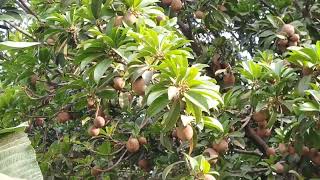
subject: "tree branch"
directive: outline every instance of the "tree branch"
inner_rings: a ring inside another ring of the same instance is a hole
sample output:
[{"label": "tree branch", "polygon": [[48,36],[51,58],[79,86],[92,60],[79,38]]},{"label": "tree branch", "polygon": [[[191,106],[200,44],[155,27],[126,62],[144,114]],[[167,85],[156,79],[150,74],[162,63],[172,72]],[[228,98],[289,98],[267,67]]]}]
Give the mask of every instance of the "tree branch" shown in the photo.
[{"label": "tree branch", "polygon": [[196,55],[200,56],[202,53],[202,49],[200,45],[198,44],[196,40],[193,36],[191,28],[186,24],[180,21],[177,22],[179,26],[181,31],[186,38],[187,36],[187,39],[192,40],[191,45],[191,47],[196,54]]},{"label": "tree branch", "polygon": [[35,37],[34,37],[29,33],[25,31],[19,27],[8,21],[4,20],[4,22],[8,24],[15,29],[25,35],[30,38],[34,41],[37,41]]},{"label": "tree branch", "polygon": [[32,15],[39,21],[40,21],[40,19],[27,5],[23,0],[16,0],[20,3],[16,3],[23,9],[27,11],[26,12]]},{"label": "tree branch", "polygon": [[102,172],[106,172],[110,171],[115,168],[115,167],[119,165],[119,163],[120,163],[127,152],[127,150],[124,151],[124,152],[115,164],[106,169],[97,169],[97,171]]},{"label": "tree branch", "polygon": [[266,156],[267,149],[269,148],[269,147],[262,138],[259,137],[254,130],[250,127],[250,123],[248,123],[245,127],[245,135],[250,139],[257,145],[259,150]]}]

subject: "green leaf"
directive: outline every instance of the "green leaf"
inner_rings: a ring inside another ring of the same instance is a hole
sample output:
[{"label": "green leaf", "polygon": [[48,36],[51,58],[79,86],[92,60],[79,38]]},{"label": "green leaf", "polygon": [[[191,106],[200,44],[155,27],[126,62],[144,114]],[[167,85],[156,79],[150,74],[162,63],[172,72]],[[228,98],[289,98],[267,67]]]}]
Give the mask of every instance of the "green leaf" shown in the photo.
[{"label": "green leaf", "polygon": [[10,133],[0,136],[0,173],[13,177],[26,179],[39,180],[43,179],[40,169],[36,160],[35,152],[31,145],[30,141],[25,133],[20,131]]},{"label": "green leaf", "polygon": [[102,61],[95,67],[94,74],[94,79],[96,83],[100,83],[99,82],[105,72],[108,68],[112,62],[112,60],[108,59]]},{"label": "green leaf", "polygon": [[205,127],[209,128],[210,129],[216,129],[222,132],[224,132],[224,130],[222,124],[216,119],[211,117],[205,116],[203,118]]},{"label": "green leaf", "polygon": [[100,17],[101,13],[102,0],[92,0],[91,6],[91,10],[94,17],[97,19]]},{"label": "green leaf", "polygon": [[319,108],[320,107],[315,104],[311,102],[306,102],[304,103],[299,106],[299,110],[302,111],[309,111],[307,112],[311,111],[309,112],[316,111],[320,111]]},{"label": "green leaf", "polygon": [[3,41],[5,42],[0,42],[0,50],[7,50],[14,49],[25,48],[38,45],[41,43],[37,42],[21,42],[7,41]]},{"label": "green leaf", "polygon": [[184,94],[184,97],[190,101],[199,108],[203,110],[204,111],[209,112],[209,105],[208,105],[206,97],[205,97],[200,94],[194,92],[188,91],[188,92]]},{"label": "green leaf", "polygon": [[178,164],[185,162],[183,161],[180,161],[176,162],[172,164],[171,164],[165,168],[162,174],[162,180],[166,180],[168,178],[166,178],[174,166]]},{"label": "green leaf", "polygon": [[175,125],[177,121],[180,116],[180,101],[175,101],[170,109],[170,110],[167,117],[166,118],[163,122],[162,122],[164,126],[163,131],[166,132],[170,131]]},{"label": "green leaf", "polygon": [[163,95],[154,100],[148,108],[147,111],[148,116],[151,117],[152,117],[161,111],[167,106],[170,101],[168,99],[166,94],[164,95]]},{"label": "green leaf", "polygon": [[2,129],[0,131],[0,135],[6,133],[21,131],[23,131],[27,126],[28,128],[28,122],[25,122],[15,127],[13,127]]},{"label": "green leaf", "polygon": [[210,171],[210,167],[211,169],[210,163],[203,157],[205,156],[201,156],[200,170],[205,174],[209,173]]}]

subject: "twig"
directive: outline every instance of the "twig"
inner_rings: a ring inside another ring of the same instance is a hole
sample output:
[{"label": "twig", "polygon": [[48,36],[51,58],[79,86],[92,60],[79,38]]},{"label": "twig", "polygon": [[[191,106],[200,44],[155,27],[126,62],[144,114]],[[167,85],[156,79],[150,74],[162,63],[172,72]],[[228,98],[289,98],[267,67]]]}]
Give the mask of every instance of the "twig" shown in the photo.
[{"label": "twig", "polygon": [[245,154],[258,156],[262,156],[264,154],[254,151],[250,151],[238,149],[233,149],[234,152]]},{"label": "twig", "polygon": [[18,31],[32,39],[32,40],[37,41],[35,37],[34,37],[29,33],[25,31],[19,27],[16,26],[12,23],[8,21],[4,20],[4,22],[5,22]]},{"label": "twig", "polygon": [[127,150],[124,151],[124,152],[115,164],[106,169],[97,169],[97,171],[102,172],[106,172],[110,171],[115,168],[115,167],[119,165],[119,163],[120,163],[127,152]]},{"label": "twig", "polygon": [[[18,0],[19,3],[17,4],[23,9],[25,9],[29,12],[26,12],[32,15],[39,21],[40,21],[39,17],[26,5],[28,4],[24,4],[26,3],[22,0]],[[22,4],[19,4],[20,3]]]},{"label": "twig", "polygon": [[262,140],[250,126],[250,122],[245,128],[245,132],[246,136],[252,140],[256,145],[258,145],[259,150],[265,155],[266,155],[266,152],[269,147],[268,146],[263,139]]}]

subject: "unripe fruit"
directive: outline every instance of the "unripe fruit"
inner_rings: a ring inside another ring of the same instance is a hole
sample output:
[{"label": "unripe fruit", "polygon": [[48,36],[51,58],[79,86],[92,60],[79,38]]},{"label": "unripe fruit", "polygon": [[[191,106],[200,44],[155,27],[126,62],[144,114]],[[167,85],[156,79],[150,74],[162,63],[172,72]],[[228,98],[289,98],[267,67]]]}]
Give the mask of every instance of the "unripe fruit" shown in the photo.
[{"label": "unripe fruit", "polygon": [[162,0],[162,3],[166,5],[170,5],[172,2],[172,0]]},{"label": "unripe fruit", "polygon": [[279,143],[279,144],[278,148],[280,153],[283,154],[285,154],[287,152],[287,148],[285,144],[283,143]]},{"label": "unripe fruit", "polygon": [[235,83],[235,75],[234,77],[233,73],[228,73],[224,75],[223,80],[225,86],[233,86]]},{"label": "unripe fruit", "polygon": [[308,155],[310,150],[309,147],[305,146],[303,146],[302,149],[302,155],[307,156]]},{"label": "unripe fruit", "polygon": [[265,121],[266,121],[267,118],[265,112],[261,111],[257,112],[255,112],[252,116],[252,117],[256,122]]},{"label": "unripe fruit", "polygon": [[103,128],[101,127],[105,126],[105,119],[103,117],[99,116],[97,116],[94,120],[94,126],[97,128]]},{"label": "unripe fruit", "polygon": [[205,15],[204,12],[203,12],[199,10],[198,9],[195,13],[195,17],[198,19],[203,19]]},{"label": "unripe fruit", "polygon": [[267,121],[265,120],[263,121],[259,121],[257,122],[260,129],[261,128],[265,128],[267,125]]},{"label": "unripe fruit", "polygon": [[121,26],[122,25],[123,17],[124,16],[117,16],[115,17],[114,26],[118,27],[116,26]]},{"label": "unripe fruit", "polygon": [[62,111],[64,112],[59,112],[56,118],[59,123],[64,123],[71,119],[71,115],[67,112]]},{"label": "unripe fruit", "polygon": [[114,85],[113,83],[114,90],[115,89],[117,90],[120,91],[124,88],[125,84],[125,80],[124,82],[123,78],[119,77],[115,77],[113,80]]},{"label": "unripe fruit", "polygon": [[300,35],[298,34],[294,34],[290,37],[290,41],[295,42],[299,42],[300,39]]},{"label": "unripe fruit", "polygon": [[295,154],[295,148],[291,145],[289,145],[288,148],[288,153],[292,155]]},{"label": "unripe fruit", "polygon": [[91,168],[91,175],[93,176],[97,176],[101,174],[101,173],[103,173],[98,170],[99,168],[100,167],[95,166]]},{"label": "unripe fruit", "polygon": [[150,169],[150,164],[148,160],[144,159],[142,159],[138,161],[138,166],[143,170],[146,172],[149,172],[151,168]]},{"label": "unripe fruit", "polygon": [[270,146],[266,151],[267,156],[272,156],[276,155],[276,152],[274,148],[270,148]]},{"label": "unripe fruit", "polygon": [[140,147],[139,142],[136,138],[129,138],[129,139],[126,144],[126,147],[129,152],[134,153],[138,151]]},{"label": "unripe fruit", "polygon": [[284,173],[284,167],[281,163],[277,162],[275,165],[275,169],[276,173],[281,174],[279,173]]},{"label": "unripe fruit", "polygon": [[138,140],[140,145],[144,145],[147,144],[147,139],[144,137],[139,137]]},{"label": "unripe fruit", "polygon": [[295,33],[295,29],[293,25],[289,24],[285,24],[285,26],[284,24],[281,30],[281,31],[286,33],[288,36],[291,36]]},{"label": "unripe fruit", "polygon": [[134,83],[132,83],[132,90],[137,94],[141,96],[145,95],[145,92],[146,86],[144,81],[143,78],[140,77],[139,79],[138,77],[137,81],[136,79]]},{"label": "unripe fruit", "polygon": [[213,176],[209,174],[205,174],[204,176],[204,180],[215,180],[217,179]]},{"label": "unripe fruit", "polygon": [[187,140],[191,140],[193,136],[193,131],[192,126],[188,125],[187,126],[183,127],[185,126],[178,127],[176,128],[177,136],[180,140],[184,141]]},{"label": "unripe fruit", "polygon": [[219,153],[215,150],[212,148],[207,148],[203,153],[204,155],[209,157],[210,158],[209,162],[213,164],[216,164],[218,160]]},{"label": "unripe fruit", "polygon": [[182,4],[181,0],[172,0],[171,5],[171,9],[175,12],[179,12],[182,8]]},{"label": "unripe fruit", "polygon": [[127,12],[127,14],[123,17],[125,18],[123,18],[125,23],[129,25],[133,25],[137,20],[136,16],[132,13],[131,12]]},{"label": "unripe fruit", "polygon": [[223,153],[227,151],[228,151],[228,142],[224,139],[223,139],[217,144],[213,144],[212,148],[213,146],[213,150],[214,149],[219,153]]},{"label": "unripe fruit", "polygon": [[36,118],[35,123],[36,126],[38,126],[42,127],[44,124],[44,122],[45,118],[38,118],[40,117]]},{"label": "unripe fruit", "polygon": [[90,126],[88,130],[88,134],[93,137],[94,136],[98,136],[100,131],[100,129],[93,126]]}]

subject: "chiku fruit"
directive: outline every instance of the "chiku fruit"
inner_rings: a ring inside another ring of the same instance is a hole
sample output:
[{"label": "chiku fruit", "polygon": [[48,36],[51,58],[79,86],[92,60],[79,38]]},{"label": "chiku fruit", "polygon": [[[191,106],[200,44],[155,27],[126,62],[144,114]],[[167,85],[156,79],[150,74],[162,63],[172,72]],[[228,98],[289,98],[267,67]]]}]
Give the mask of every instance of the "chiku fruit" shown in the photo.
[{"label": "chiku fruit", "polygon": [[92,126],[90,126],[88,130],[88,134],[93,137],[94,136],[98,136],[100,132],[100,129],[96,127]]},{"label": "chiku fruit", "polygon": [[182,8],[182,4],[181,0],[172,0],[171,7],[171,9],[175,12],[179,12]]},{"label": "chiku fruit", "polygon": [[59,112],[56,118],[59,123],[64,123],[71,119],[71,115],[67,112],[62,111],[64,112]]},{"label": "chiku fruit", "polygon": [[140,147],[139,142],[136,138],[129,138],[129,139],[126,144],[126,147],[129,152],[133,153],[138,151]]},{"label": "chiku fruit", "polygon": [[139,78],[132,83],[132,90],[137,94],[141,96],[145,95],[146,84],[145,83],[143,79],[144,78],[139,77],[141,78]]},{"label": "chiku fruit", "polygon": [[129,25],[130,25],[134,24],[137,20],[137,18],[132,12],[128,11],[126,15],[123,17],[125,18],[123,18],[125,23]]},{"label": "chiku fruit", "polygon": [[283,32],[284,32],[289,36],[290,36],[294,35],[295,31],[295,29],[293,25],[289,24],[285,24],[285,26],[284,24],[281,30]]},{"label": "chiku fruit", "polygon": [[228,142],[224,139],[222,139],[219,143],[215,144],[212,145],[213,149],[214,149],[219,153],[223,153],[227,151],[228,151],[229,147],[228,146]]},{"label": "chiku fruit", "polygon": [[193,136],[193,131],[192,126],[188,125],[186,126],[181,126],[176,128],[177,136],[180,140],[184,141],[187,140],[191,140]]},{"label": "chiku fruit", "polygon": [[94,120],[94,126],[97,128],[103,128],[101,127],[105,126],[105,119],[103,117],[99,116],[97,116]]},{"label": "chiku fruit", "polygon": [[115,89],[117,90],[120,91],[124,88],[125,84],[125,80],[124,82],[123,78],[119,77],[115,77],[113,80],[114,85],[113,83],[114,90]]}]

